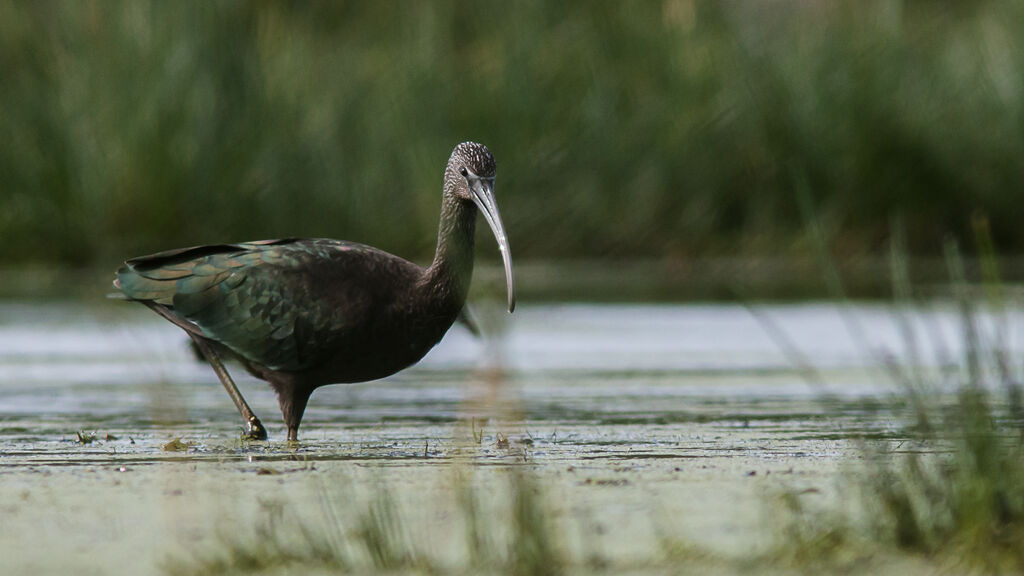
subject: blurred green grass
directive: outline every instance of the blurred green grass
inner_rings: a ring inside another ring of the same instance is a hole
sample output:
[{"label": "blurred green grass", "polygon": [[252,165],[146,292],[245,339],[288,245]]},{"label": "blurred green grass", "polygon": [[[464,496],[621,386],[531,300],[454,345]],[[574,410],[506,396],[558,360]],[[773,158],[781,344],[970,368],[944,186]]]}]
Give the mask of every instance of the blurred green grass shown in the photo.
[{"label": "blurred green grass", "polygon": [[934,254],[947,235],[969,236],[971,212],[988,214],[997,252],[1024,254],[1024,231],[1017,212],[1024,174],[1024,5],[1014,2],[928,2],[920,1],[723,3],[676,0],[637,2],[361,2],[105,1],[0,3],[0,263],[109,267],[125,257],[182,245],[294,235],[335,237],[366,242],[414,259],[429,258],[436,236],[441,171],[453,144],[468,138],[486,143],[499,159],[498,196],[517,260],[601,258],[671,261],[727,255],[751,256],[810,255],[794,190],[805,185],[833,250],[843,255],[885,254],[890,214],[902,217],[911,254]]}]

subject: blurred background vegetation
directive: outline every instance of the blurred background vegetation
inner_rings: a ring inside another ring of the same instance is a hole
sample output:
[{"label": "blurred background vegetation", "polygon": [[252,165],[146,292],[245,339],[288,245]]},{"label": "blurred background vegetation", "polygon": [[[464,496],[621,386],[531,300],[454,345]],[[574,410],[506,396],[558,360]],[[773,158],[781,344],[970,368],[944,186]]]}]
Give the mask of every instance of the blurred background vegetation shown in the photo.
[{"label": "blurred background vegetation", "polygon": [[[0,5],[0,264],[9,273],[29,264],[110,270],[126,257],[184,245],[285,236],[325,236],[366,242],[415,260],[430,259],[436,235],[442,168],[454,143],[469,139],[487,143],[499,160],[498,199],[518,262],[648,262],[691,274],[687,264],[720,258],[775,259],[813,254],[800,205],[811,208],[833,252],[843,261],[887,254],[891,217],[901,220],[912,256],[939,255],[946,237],[972,238],[972,217],[986,216],[997,253],[1024,254],[1021,202],[1024,185],[1024,3],[987,1],[705,2],[686,0],[543,2],[485,2],[1,1]],[[485,259],[497,254],[481,236]],[[566,274],[555,264],[546,275]]]}]

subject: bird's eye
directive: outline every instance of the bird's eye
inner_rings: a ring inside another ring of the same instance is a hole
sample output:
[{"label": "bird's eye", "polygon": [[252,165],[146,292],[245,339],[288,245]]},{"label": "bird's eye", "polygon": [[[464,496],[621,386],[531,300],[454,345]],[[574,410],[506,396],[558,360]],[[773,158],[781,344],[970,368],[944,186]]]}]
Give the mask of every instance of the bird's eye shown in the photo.
[{"label": "bird's eye", "polygon": [[466,177],[468,176],[468,172],[465,167],[460,168],[460,170],[462,176]]}]

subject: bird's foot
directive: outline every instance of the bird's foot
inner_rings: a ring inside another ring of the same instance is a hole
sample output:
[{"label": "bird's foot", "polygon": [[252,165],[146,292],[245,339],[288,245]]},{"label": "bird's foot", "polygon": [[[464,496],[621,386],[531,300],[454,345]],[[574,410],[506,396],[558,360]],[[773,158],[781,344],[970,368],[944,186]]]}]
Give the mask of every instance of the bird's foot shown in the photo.
[{"label": "bird's foot", "polygon": [[246,423],[244,432],[242,438],[246,440],[266,440],[268,436],[266,430],[258,418],[253,414]]}]

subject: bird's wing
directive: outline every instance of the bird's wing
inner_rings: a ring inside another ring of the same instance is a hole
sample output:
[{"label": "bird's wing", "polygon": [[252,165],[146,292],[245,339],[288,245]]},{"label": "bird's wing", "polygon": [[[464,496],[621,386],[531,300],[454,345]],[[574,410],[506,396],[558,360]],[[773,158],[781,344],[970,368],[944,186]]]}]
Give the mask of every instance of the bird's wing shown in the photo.
[{"label": "bird's wing", "polygon": [[[287,239],[246,243],[204,246],[171,251],[129,260],[118,270],[115,284],[128,298],[162,306],[170,315],[199,330],[199,334],[223,344],[244,358],[277,370],[297,371],[308,367],[318,354],[349,327],[357,325],[370,310],[357,301],[340,311],[321,296],[317,281],[325,279],[311,277],[310,270],[327,271],[342,252],[367,248],[360,245],[330,241]],[[350,288],[348,298],[358,300],[365,291]]]}]

